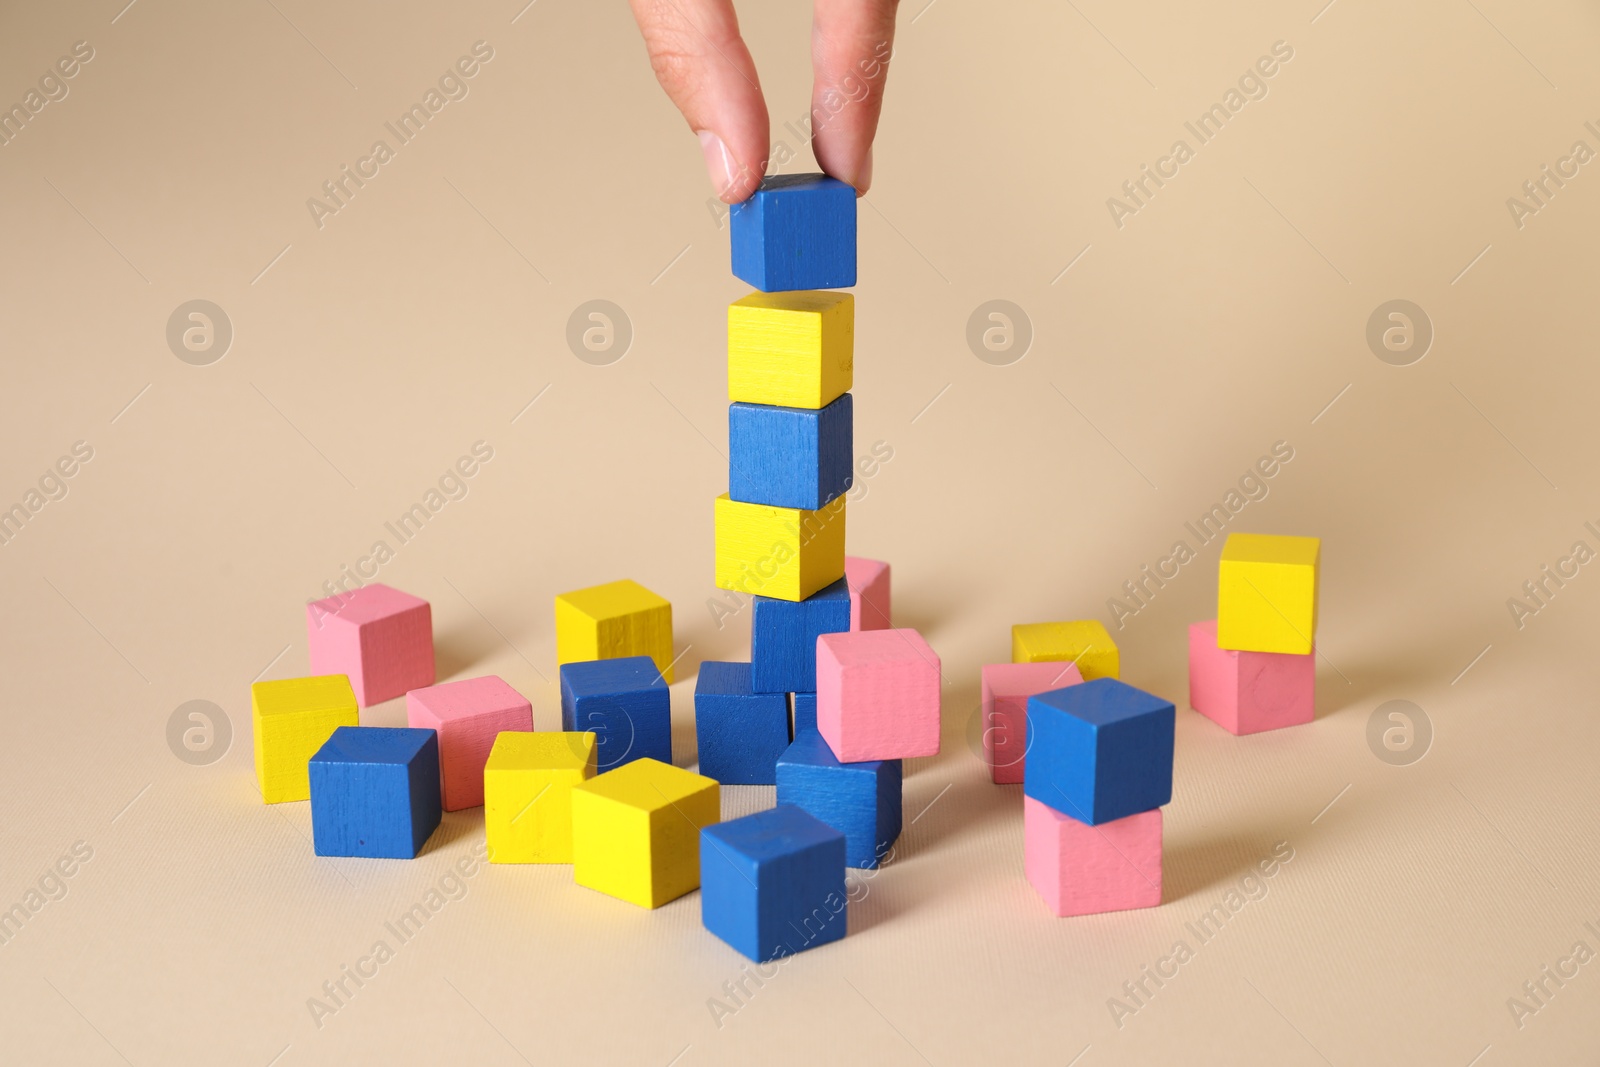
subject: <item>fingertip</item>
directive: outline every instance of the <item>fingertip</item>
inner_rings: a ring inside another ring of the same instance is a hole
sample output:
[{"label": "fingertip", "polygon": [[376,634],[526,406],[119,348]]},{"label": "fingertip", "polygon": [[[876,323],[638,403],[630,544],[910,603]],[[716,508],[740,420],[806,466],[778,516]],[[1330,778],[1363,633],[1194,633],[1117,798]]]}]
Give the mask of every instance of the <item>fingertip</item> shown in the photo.
[{"label": "fingertip", "polygon": [[848,150],[819,139],[814,143],[814,150],[820,167],[824,173],[853,187],[858,198],[865,195],[871,185],[873,169],[873,150],[870,144],[859,158],[852,158]]},{"label": "fingertip", "polygon": [[857,173],[856,181],[852,183],[856,189],[858,198],[864,196],[870,187],[872,181],[873,167],[873,147],[869,145]]},{"label": "fingertip", "polygon": [[725,204],[735,204],[747,199],[759,185],[765,171],[765,160],[755,166],[744,165],[735,157],[721,137],[711,130],[697,130],[696,135],[700,142],[709,179],[716,194]]}]

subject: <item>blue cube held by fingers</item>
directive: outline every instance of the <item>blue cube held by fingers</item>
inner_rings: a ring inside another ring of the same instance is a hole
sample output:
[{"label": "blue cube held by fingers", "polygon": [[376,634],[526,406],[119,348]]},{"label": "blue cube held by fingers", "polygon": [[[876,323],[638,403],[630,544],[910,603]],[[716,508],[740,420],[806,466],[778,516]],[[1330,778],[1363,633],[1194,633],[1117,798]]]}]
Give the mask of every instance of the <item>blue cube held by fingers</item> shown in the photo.
[{"label": "blue cube held by fingers", "polygon": [[706,928],[754,962],[765,962],[843,939],[848,927],[848,897],[845,876],[845,840],[842,834],[796,807],[781,804],[775,808],[702,828],[700,846],[702,922]]},{"label": "blue cube held by fingers", "polygon": [[855,189],[839,180],[816,173],[767,176],[753,195],[730,209],[730,234],[733,274],[763,292],[847,288],[856,285],[857,209]]},{"label": "blue cube held by fingers", "polygon": [[790,601],[758,596],[753,597],[751,649],[752,653],[752,686],[756,692],[816,692],[816,649],[818,637],[824,634],[845,632],[850,629],[850,592],[845,579],[840,579],[802,601]]},{"label": "blue cube held by fingers", "polygon": [[593,731],[596,735],[598,774],[637,759],[648,757],[670,764],[672,760],[670,691],[659,669],[649,655],[567,663],[560,666],[562,729],[569,732]]},{"label": "blue cube held by fingers", "polygon": [[898,759],[841,764],[820,734],[815,731],[798,736],[777,761],[777,803],[796,805],[846,835],[846,865],[858,868],[876,868],[886,859],[902,828],[902,763]]},{"label": "blue cube held by fingers", "polygon": [[308,762],[314,852],[320,856],[410,859],[416,856],[441,820],[441,783],[437,734],[430,729],[339,726]]},{"label": "blue cube held by fingers", "polygon": [[1098,825],[1163,806],[1171,800],[1174,756],[1175,706],[1170,702],[1112,678],[1097,679],[1030,697],[1027,704],[1027,741],[1023,794],[1081,822]]},{"label": "blue cube held by fingers", "polygon": [[850,489],[853,467],[853,400],[847,392],[818,410],[734,402],[729,408],[729,496],[735,501],[779,507],[818,510]]},{"label": "blue cube held by fingers", "polygon": [[699,756],[699,773],[723,784],[776,784],[776,761],[789,743],[788,703],[786,693],[755,693],[751,687],[751,664],[707,661],[701,664],[695,690],[695,717]]}]

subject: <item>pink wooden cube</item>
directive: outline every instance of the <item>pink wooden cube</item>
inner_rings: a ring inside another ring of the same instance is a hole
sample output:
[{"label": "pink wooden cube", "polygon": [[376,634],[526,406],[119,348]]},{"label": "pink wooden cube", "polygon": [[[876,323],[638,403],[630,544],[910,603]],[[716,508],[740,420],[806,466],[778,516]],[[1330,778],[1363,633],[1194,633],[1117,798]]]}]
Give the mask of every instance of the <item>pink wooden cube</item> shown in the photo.
[{"label": "pink wooden cube", "polygon": [[484,769],[498,733],[533,731],[532,703],[497,676],[485,676],[413,690],[406,695],[407,726],[437,731],[443,809],[451,811],[480,806],[484,803]]},{"label": "pink wooden cube", "polygon": [[306,613],[311,675],[347,674],[361,708],[399,697],[410,690],[432,684],[436,676],[429,602],[377,582],[306,605]]},{"label": "pink wooden cube", "polygon": [[1158,906],[1162,901],[1162,810],[1157,808],[1091,827],[1030,797],[1025,797],[1024,855],[1026,876],[1056,916],[1071,916]]},{"label": "pink wooden cube", "polygon": [[1315,652],[1304,654],[1275,653],[1225,650],[1217,646],[1217,625],[1215,620],[1193,623],[1189,629],[1190,706],[1237,736],[1308,723],[1314,720]]},{"label": "pink wooden cube", "polygon": [[1000,784],[1022,783],[1027,742],[1026,704],[1029,696],[1080,683],[1083,679],[1076,663],[1055,662],[990,664],[981,668],[983,761],[990,768],[993,782]]},{"label": "pink wooden cube", "polygon": [[876,629],[820,635],[817,644],[817,727],[838,760],[845,763],[930,756],[940,751],[940,659],[915,629]]},{"label": "pink wooden cube", "polygon": [[891,572],[889,563],[858,557],[845,556],[845,579],[850,593],[851,607],[850,630],[891,629]]}]

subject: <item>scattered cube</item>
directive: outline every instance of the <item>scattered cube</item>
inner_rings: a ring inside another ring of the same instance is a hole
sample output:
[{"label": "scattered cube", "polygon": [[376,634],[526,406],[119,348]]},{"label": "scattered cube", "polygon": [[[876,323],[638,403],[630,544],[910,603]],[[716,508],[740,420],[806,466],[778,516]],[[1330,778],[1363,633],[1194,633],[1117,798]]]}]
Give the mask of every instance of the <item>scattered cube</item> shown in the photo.
[{"label": "scattered cube", "polygon": [[346,674],[362,709],[403,695],[409,690],[433,684],[436,679],[430,603],[380,583],[372,583],[353,590],[306,604],[306,616],[310,664],[313,675]]},{"label": "scattered cube", "polygon": [[774,785],[776,760],[789,743],[788,699],[786,693],[759,693],[752,690],[750,664],[707,661],[701,663],[694,697],[700,773],[723,784]]},{"label": "scattered cube", "polygon": [[1024,794],[1093,827],[1163,805],[1171,800],[1175,727],[1175,705],[1114,679],[1099,678],[1029,697],[1027,710],[1028,730],[1024,780]]},{"label": "scattered cube", "polygon": [[765,292],[853,287],[856,283],[857,213],[856,192],[850,185],[820,173],[772,175],[764,178],[756,192],[729,210],[732,271],[736,277]]},{"label": "scattered cube", "polygon": [[338,728],[358,725],[358,701],[346,675],[338,675],[257,682],[251,686],[252,723],[255,767],[260,792],[265,803],[300,801],[310,798],[307,762]]},{"label": "scattered cube", "polygon": [[860,557],[845,556],[845,579],[850,592],[851,606],[851,630],[891,629],[891,569],[889,563]]},{"label": "scattered cube", "polygon": [[314,849],[318,856],[414,859],[441,820],[441,804],[438,741],[432,729],[339,726],[311,758],[308,765]]},{"label": "scattered cube", "polygon": [[443,810],[455,811],[484,804],[484,768],[500,731],[533,731],[532,703],[497,676],[485,676],[412,690],[406,696],[407,726],[437,731],[442,779]]},{"label": "scattered cube", "polygon": [[598,770],[605,773],[631,760],[650,758],[670,764],[672,751],[670,690],[649,655],[564,664],[560,665],[562,728],[568,732],[591,732],[596,733]]},{"label": "scattered cube", "polygon": [[555,613],[558,664],[649,655],[669,686],[673,681],[673,628],[670,602],[634,581],[625,579],[557,595]]},{"label": "scattered cube", "polygon": [[728,377],[730,402],[808,409],[822,409],[849,391],[853,380],[854,303],[851,294],[831,292],[787,292],[773,295],[754,293],[728,306]]},{"label": "scattered cube", "polygon": [[791,711],[790,738],[791,742],[806,733],[813,733],[817,731],[816,692],[795,692],[791,695]]},{"label": "scattered cube", "polygon": [[839,759],[846,762],[930,756],[939,753],[941,660],[915,629],[894,629],[825,634],[817,639],[817,718],[819,732]]},{"label": "scattered cube", "polygon": [[592,732],[507,732],[498,735],[483,771],[484,813],[488,860],[493,863],[571,863],[573,859],[570,791],[597,774],[596,739]]},{"label": "scattered cube", "polygon": [[1055,662],[1069,661],[1076,663],[1084,680],[1119,677],[1120,665],[1119,650],[1103,624],[1096,620],[1072,621],[1013,625],[1012,631],[1012,658],[1014,663]]},{"label": "scattered cube", "polygon": [[697,888],[700,882],[700,830],[720,820],[720,793],[717,781],[645,757],[588,780],[571,791],[574,876],[576,883],[647,908],[655,908]]},{"label": "scattered cube", "polygon": [[801,601],[791,601],[761,596],[754,596],[751,629],[752,671],[751,684],[756,692],[779,693],[816,691],[816,639],[824,633],[846,632],[850,629],[851,597],[845,580],[841,579]]},{"label": "scattered cube", "polygon": [[784,508],[736,502],[725,493],[716,499],[715,512],[715,583],[717,587],[747,594],[799,602],[838,580],[844,576],[845,496],[838,497],[820,511]]},{"label": "scattered cube", "polygon": [[1191,624],[1189,631],[1189,678],[1191,707],[1237,736],[1308,723],[1315,718],[1315,652],[1303,655],[1239,651],[1220,648],[1217,643],[1215,620]]},{"label": "scattered cube", "polygon": [[852,431],[852,396],[848,392],[818,410],[735,402],[729,409],[729,495],[734,501],[800,509],[818,509],[850,489],[853,469]]},{"label": "scattered cube", "polygon": [[886,859],[902,828],[902,762],[897,759],[841,763],[819,733],[812,732],[798,736],[777,761],[777,803],[797,806],[845,835],[847,867],[876,868]]},{"label": "scattered cube", "polygon": [[1024,862],[1027,879],[1045,900],[1054,915],[1063,917],[1158,906],[1162,895],[1162,811],[1156,808],[1091,827],[1031,797],[1025,797]]},{"label": "scattered cube", "polygon": [[992,664],[984,666],[981,673],[982,745],[984,762],[990,768],[992,781],[998,784],[1014,784],[1023,782],[1027,741],[1027,699],[1033,695],[1080,683],[1083,679],[1076,664],[1056,662]]},{"label": "scattered cube", "polygon": [[777,807],[701,829],[700,875],[703,926],[752,961],[762,963],[842,939],[848,930],[844,835],[797,807],[780,803]]},{"label": "scattered cube", "polygon": [[1228,650],[1306,655],[1312,652],[1317,619],[1320,542],[1319,538],[1230,533],[1220,556],[1217,629],[1218,646]]}]

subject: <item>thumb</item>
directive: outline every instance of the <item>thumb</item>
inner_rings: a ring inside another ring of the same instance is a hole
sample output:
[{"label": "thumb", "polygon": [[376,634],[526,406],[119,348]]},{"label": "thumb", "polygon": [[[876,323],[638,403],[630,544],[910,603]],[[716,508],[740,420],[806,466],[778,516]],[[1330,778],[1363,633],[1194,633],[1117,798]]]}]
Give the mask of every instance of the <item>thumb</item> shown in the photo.
[{"label": "thumb", "polygon": [[754,64],[740,33],[732,0],[630,0],[658,81],[699,138],[713,188],[723,201],[734,204],[747,198],[758,186],[766,170],[770,132],[769,119]]}]

